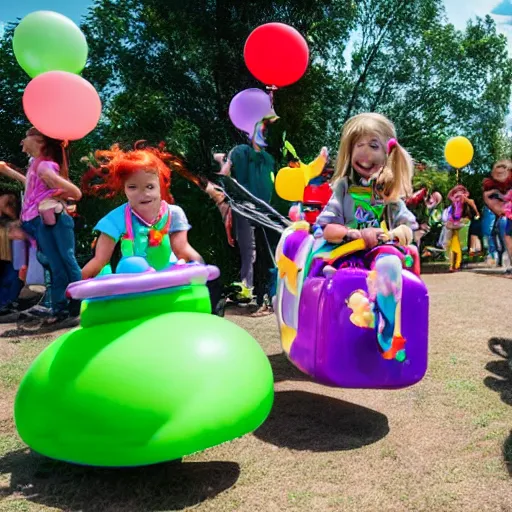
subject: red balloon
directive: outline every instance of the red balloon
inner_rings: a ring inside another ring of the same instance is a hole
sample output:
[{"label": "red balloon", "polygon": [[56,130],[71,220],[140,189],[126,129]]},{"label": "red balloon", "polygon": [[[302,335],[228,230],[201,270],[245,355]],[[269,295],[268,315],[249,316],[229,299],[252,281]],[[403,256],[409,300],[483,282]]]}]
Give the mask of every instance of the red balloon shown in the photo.
[{"label": "red balloon", "polygon": [[254,77],[267,85],[274,85],[278,87],[289,85],[299,80],[307,69],[309,58],[309,51],[307,43],[300,33],[292,27],[281,23],[270,23],[257,27],[249,36],[244,47],[244,57],[247,67]]}]

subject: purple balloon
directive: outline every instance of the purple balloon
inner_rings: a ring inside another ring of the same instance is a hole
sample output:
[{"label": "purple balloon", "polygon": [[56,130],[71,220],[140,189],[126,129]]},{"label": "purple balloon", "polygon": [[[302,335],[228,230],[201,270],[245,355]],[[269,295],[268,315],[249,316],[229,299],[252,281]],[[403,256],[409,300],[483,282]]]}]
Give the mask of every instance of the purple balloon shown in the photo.
[{"label": "purple balloon", "polygon": [[247,133],[251,136],[254,132],[256,123],[260,121],[267,115],[274,113],[271,105],[271,101],[269,95],[260,89],[255,88],[251,88],[242,91],[234,96],[230,103],[229,110],[229,115],[232,122],[237,128]]}]

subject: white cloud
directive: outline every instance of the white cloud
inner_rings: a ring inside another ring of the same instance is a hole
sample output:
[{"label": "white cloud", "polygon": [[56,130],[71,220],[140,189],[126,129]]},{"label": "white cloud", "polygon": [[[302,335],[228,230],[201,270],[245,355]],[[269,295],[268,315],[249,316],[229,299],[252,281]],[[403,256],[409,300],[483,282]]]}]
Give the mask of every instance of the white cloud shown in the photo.
[{"label": "white cloud", "polygon": [[451,23],[458,29],[463,30],[468,20],[477,16],[483,17],[490,14],[497,23],[497,31],[507,37],[509,43],[508,47],[510,56],[512,53],[512,26],[509,24],[512,18],[507,16],[500,16],[491,14],[496,7],[501,4],[500,0],[468,0],[464,1],[458,0],[445,0],[445,5],[448,18]]},{"label": "white cloud", "polygon": [[457,29],[464,29],[468,19],[476,15],[480,16],[484,16],[487,14],[491,14],[491,11],[501,2],[498,0],[467,0],[463,1],[459,0],[445,0],[446,11],[450,22],[454,24]]}]

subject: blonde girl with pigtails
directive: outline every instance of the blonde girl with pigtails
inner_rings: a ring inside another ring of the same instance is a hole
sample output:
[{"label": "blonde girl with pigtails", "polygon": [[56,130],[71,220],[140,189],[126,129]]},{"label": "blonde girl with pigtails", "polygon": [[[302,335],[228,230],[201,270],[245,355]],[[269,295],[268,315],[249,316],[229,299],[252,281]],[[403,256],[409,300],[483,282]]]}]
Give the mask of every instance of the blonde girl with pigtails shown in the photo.
[{"label": "blonde girl with pigtails", "polygon": [[[416,219],[407,208],[403,198],[412,193],[413,162],[411,156],[397,141],[397,135],[393,123],[383,115],[376,113],[363,113],[350,118],[343,128],[335,172],[332,179],[332,197],[316,221],[323,229],[324,240],[331,244],[347,244],[359,240],[356,244],[361,250],[351,254],[337,263],[339,268],[346,266],[369,268],[368,290],[376,315],[375,324],[378,338],[384,357],[400,359],[404,354],[403,349],[405,342],[400,333],[400,326],[402,283],[402,268],[405,261],[414,261],[413,271],[419,274],[419,259],[417,253],[410,245],[413,240],[413,231],[419,228]],[[402,247],[401,251],[409,256],[399,258],[396,246]],[[328,268],[324,272],[331,272],[336,269]],[[394,246],[384,242],[394,242]]]},{"label": "blonde girl with pigtails", "polygon": [[[386,221],[386,226],[389,231],[388,235],[400,237],[401,245],[409,245],[412,240],[412,231],[418,228],[414,215],[406,208],[403,198],[412,192],[413,165],[411,156],[397,141],[394,125],[385,116],[375,113],[363,113],[352,118],[344,125],[335,172],[332,179],[333,196],[317,220],[318,224],[323,227],[325,240],[332,243],[340,243],[360,238],[364,239],[367,250],[375,247],[384,233],[381,227],[382,220]],[[399,226],[406,226],[410,229],[399,228]]]}]

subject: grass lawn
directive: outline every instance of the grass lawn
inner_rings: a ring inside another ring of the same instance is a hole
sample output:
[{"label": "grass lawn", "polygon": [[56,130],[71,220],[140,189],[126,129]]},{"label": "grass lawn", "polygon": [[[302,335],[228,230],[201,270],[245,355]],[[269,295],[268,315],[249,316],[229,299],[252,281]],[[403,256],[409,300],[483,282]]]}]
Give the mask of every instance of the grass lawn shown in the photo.
[{"label": "grass lawn", "polygon": [[0,512],[98,511],[119,512],[193,510],[269,512],[292,511],[427,511],[431,512],[454,511],[512,511],[512,371],[505,358],[512,355],[512,279],[466,273],[425,275],[431,298],[429,370],[424,380],[412,388],[396,391],[347,390],[327,388],[311,382],[291,366],[281,354],[274,317],[256,318],[234,315],[227,317],[252,333],[269,356],[274,370],[276,395],[272,413],[262,427],[253,434],[184,459],[182,463],[172,463],[143,468],[110,470],[78,467],[46,459],[29,451],[17,436],[12,417],[13,399],[20,379],[34,358],[53,338],[0,338]]}]

